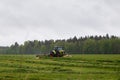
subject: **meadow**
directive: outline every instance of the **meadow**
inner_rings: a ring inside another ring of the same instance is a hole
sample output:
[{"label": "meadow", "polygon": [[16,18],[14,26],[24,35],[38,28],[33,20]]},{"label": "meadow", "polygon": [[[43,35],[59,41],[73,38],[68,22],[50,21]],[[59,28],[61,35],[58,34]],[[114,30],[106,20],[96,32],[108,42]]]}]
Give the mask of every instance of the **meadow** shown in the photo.
[{"label": "meadow", "polygon": [[36,56],[34,55],[23,55],[25,54],[19,55],[2,55],[1,53],[0,58],[0,80],[120,80],[120,55],[118,54],[114,55],[112,54],[108,55],[102,54],[92,54],[87,55],[81,54],[82,55],[75,54],[77,55],[72,55],[72,57],[59,57],[55,58],[47,57],[41,57],[40,59],[36,59]]}]

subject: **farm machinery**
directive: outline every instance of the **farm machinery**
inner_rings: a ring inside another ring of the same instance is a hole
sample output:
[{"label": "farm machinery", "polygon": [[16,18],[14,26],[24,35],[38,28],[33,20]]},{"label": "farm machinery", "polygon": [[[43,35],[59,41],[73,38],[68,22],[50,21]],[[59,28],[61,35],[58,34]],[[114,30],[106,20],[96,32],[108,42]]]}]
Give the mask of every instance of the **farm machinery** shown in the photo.
[{"label": "farm machinery", "polygon": [[65,49],[64,51],[63,47],[57,46],[56,45],[52,51],[51,51],[49,55],[51,56],[49,57],[62,57],[67,54],[65,54]]},{"label": "farm machinery", "polygon": [[56,46],[55,46],[53,50],[51,50],[49,54],[40,55],[36,55],[37,58],[39,59],[43,57],[73,57],[70,55],[66,54],[64,49],[62,48],[64,47]]},{"label": "farm machinery", "polygon": [[64,51],[63,47],[55,46],[53,50],[51,50],[49,54],[43,53],[45,54],[39,54],[35,56],[38,58],[38,59],[44,57],[64,57],[69,55],[65,54],[65,49]]}]

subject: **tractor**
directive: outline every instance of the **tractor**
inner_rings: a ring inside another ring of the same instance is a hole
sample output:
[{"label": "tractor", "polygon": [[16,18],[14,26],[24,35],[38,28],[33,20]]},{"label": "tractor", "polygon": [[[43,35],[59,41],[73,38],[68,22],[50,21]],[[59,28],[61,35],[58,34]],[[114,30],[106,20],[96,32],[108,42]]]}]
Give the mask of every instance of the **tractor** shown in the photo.
[{"label": "tractor", "polygon": [[56,46],[55,46],[52,51],[51,50],[49,54],[39,55],[40,54],[36,55],[37,60],[38,59],[39,59],[43,57],[73,57],[71,55],[67,55],[69,54],[64,52],[66,51],[62,48],[64,47]]},{"label": "tractor", "polygon": [[65,54],[65,49],[64,51],[63,47],[57,46],[55,46],[53,50],[50,52],[50,56],[53,57],[63,57]]}]

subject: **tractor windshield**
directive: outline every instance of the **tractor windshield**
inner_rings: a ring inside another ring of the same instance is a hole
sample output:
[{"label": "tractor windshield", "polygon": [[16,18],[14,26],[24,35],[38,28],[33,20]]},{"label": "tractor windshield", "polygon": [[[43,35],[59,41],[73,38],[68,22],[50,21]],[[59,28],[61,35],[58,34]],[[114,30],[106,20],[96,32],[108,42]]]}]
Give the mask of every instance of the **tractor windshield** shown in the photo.
[{"label": "tractor windshield", "polygon": [[63,48],[61,47],[54,47],[54,50],[63,50]]},{"label": "tractor windshield", "polygon": [[62,47],[58,47],[58,50],[63,50]]}]

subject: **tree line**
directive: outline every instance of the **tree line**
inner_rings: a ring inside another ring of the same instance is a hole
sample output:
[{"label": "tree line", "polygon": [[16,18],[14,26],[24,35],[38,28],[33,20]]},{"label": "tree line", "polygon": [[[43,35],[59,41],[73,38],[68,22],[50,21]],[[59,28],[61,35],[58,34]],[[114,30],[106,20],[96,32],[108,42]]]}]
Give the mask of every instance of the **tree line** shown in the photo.
[{"label": "tree line", "polygon": [[120,54],[120,38],[116,36],[110,36],[107,34],[104,36],[88,36],[76,38],[78,37],[74,36],[73,38],[66,39],[52,40],[53,39],[49,40],[41,41],[36,40],[32,41],[25,41],[24,44],[19,45],[16,41],[12,46],[11,44],[11,46],[1,50],[0,48],[0,53],[13,54],[33,54],[48,53],[52,50],[54,46],[61,46],[65,49],[66,53],[79,54]]}]

